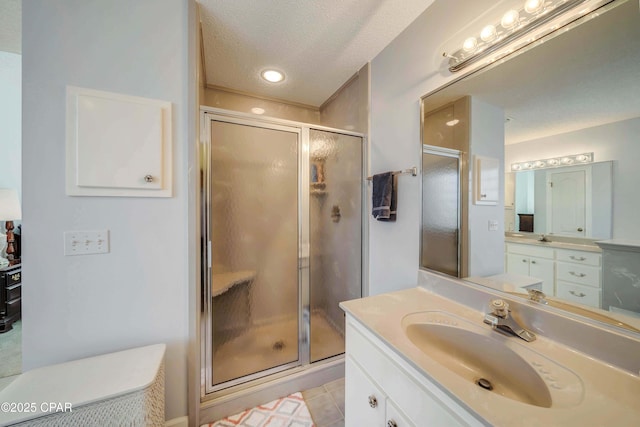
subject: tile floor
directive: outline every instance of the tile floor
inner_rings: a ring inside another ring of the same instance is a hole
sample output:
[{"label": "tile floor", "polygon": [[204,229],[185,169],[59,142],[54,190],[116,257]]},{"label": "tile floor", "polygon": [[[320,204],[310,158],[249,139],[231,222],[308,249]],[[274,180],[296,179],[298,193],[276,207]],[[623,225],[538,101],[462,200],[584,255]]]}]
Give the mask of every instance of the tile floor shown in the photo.
[{"label": "tile floor", "polygon": [[321,386],[301,392],[303,396],[310,412],[316,427],[344,427],[344,410],[345,402],[344,377]]}]

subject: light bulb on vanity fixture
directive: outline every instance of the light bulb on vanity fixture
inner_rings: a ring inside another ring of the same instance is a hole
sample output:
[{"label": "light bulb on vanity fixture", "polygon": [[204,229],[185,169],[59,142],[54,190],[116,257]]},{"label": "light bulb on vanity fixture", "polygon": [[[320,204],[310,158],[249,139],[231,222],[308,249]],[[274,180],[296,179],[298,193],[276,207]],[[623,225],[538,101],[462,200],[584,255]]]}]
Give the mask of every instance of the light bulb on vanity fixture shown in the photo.
[{"label": "light bulb on vanity fixture", "polygon": [[493,62],[537,40],[605,4],[611,0],[521,0],[521,8],[511,7],[503,13],[498,23],[486,23],[478,34],[468,34],[466,38],[449,52],[444,51],[443,56],[449,59],[449,71],[455,72],[486,59],[485,64]]},{"label": "light bulb on vanity fixture", "polygon": [[579,163],[586,164],[594,161],[594,153],[584,153],[580,154],[570,155],[555,158],[525,161],[511,164],[511,170],[516,171],[538,169],[543,169],[567,166]]}]

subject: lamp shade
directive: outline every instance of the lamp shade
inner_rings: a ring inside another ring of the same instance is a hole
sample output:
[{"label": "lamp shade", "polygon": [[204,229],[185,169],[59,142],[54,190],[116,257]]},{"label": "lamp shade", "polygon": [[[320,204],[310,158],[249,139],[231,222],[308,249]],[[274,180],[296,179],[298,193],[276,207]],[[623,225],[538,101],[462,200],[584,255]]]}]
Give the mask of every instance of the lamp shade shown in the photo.
[{"label": "lamp shade", "polygon": [[10,221],[17,220],[21,219],[21,210],[20,203],[18,197],[17,191],[13,189],[0,188],[0,221]]}]

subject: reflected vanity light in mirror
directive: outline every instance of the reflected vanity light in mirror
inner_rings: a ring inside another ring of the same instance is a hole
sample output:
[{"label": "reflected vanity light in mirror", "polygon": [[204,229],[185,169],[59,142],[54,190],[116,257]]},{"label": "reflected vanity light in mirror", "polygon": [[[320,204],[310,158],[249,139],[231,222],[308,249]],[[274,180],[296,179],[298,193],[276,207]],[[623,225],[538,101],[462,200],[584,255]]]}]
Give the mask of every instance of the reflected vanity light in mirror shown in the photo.
[{"label": "reflected vanity light in mirror", "polygon": [[583,164],[592,163],[594,160],[594,152],[586,153],[564,156],[557,158],[544,159],[521,162],[513,163],[511,165],[511,171],[517,171],[535,169],[541,169],[564,166],[575,164]]},{"label": "reflected vanity light in mirror", "polygon": [[[449,70],[454,73],[488,56],[487,64],[493,62],[543,37],[611,0],[525,0],[519,9],[511,8],[504,13],[497,24],[485,24],[479,34],[479,38],[475,35],[471,35],[464,39],[460,48],[452,49],[454,53],[444,52],[443,56],[449,59]],[[530,37],[524,38],[525,34]]]}]

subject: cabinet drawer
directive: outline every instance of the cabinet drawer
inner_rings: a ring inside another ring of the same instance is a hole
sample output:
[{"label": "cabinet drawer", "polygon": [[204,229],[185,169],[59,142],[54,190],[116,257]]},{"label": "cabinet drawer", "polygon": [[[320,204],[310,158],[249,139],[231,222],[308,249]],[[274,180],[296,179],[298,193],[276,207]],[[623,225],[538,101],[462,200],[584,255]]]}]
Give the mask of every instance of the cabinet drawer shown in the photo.
[{"label": "cabinet drawer", "polygon": [[582,286],[577,284],[559,281],[557,283],[557,296],[568,301],[598,308],[600,307],[600,290],[592,287]]},{"label": "cabinet drawer", "polygon": [[9,316],[20,313],[21,309],[21,298],[10,301],[7,301],[6,304],[7,308],[6,315]]},{"label": "cabinet drawer", "polygon": [[575,263],[594,266],[599,267],[601,264],[601,253],[579,251],[565,250],[556,250],[556,259],[559,261]]},{"label": "cabinet drawer", "polygon": [[17,284],[21,282],[21,271],[16,271],[18,272],[11,272],[13,273],[8,272],[3,274],[4,280],[4,285],[7,287]]},{"label": "cabinet drawer", "polygon": [[6,300],[9,301],[16,299],[21,297],[21,284],[18,283],[6,288]]},{"label": "cabinet drawer", "polygon": [[552,248],[542,247],[534,245],[512,244],[507,244],[507,251],[508,253],[539,257],[540,258],[544,258],[553,259],[556,251]]},{"label": "cabinet drawer", "polygon": [[570,263],[558,262],[557,265],[557,274],[556,279],[558,280],[570,282],[593,287],[600,288],[600,276],[601,272],[600,268]]}]

